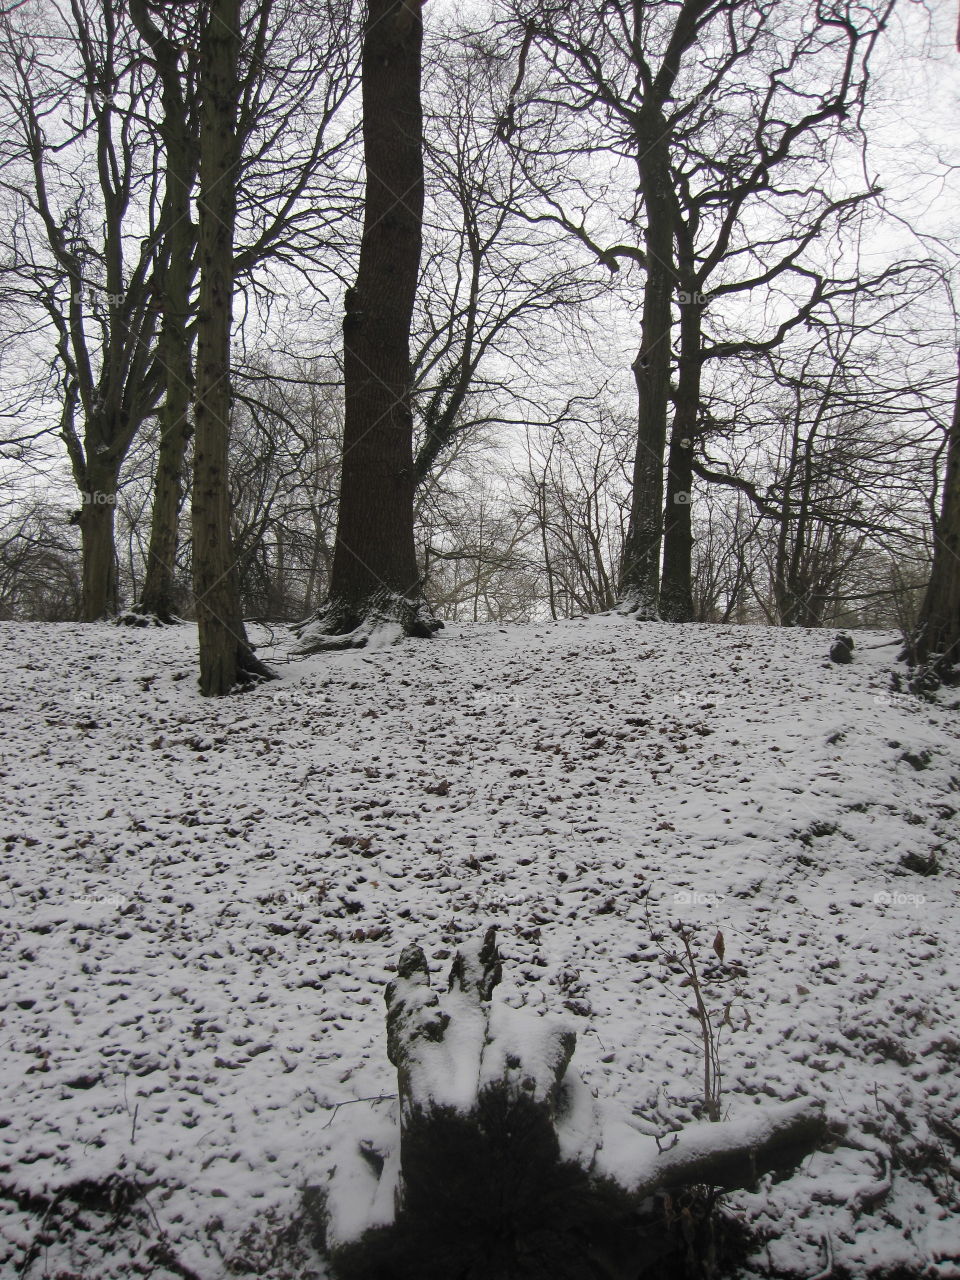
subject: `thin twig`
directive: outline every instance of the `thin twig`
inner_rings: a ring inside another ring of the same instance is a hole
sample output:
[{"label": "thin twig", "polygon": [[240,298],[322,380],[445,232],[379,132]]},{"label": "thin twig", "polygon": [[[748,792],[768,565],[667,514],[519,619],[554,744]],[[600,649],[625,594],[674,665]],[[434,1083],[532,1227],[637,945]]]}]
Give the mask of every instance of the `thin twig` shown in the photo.
[{"label": "thin twig", "polygon": [[330,1127],[334,1120],[338,1111],[341,1107],[355,1104],[361,1102],[380,1102],[386,1100],[396,1099],[399,1094],[393,1093],[373,1096],[350,1099],[339,1102],[335,1104],[322,1104],[323,1109],[332,1109],[332,1113],[326,1124],[321,1127],[324,1129]]}]

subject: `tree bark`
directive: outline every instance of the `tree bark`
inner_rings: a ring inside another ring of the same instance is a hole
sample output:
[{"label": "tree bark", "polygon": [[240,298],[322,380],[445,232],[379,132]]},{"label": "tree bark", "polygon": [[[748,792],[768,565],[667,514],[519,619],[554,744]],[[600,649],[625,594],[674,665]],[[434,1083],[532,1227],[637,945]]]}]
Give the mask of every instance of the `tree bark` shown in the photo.
[{"label": "tree bark", "polygon": [[692,577],[693,536],[691,508],[694,452],[700,397],[701,371],[701,324],[704,304],[695,279],[683,276],[685,287],[680,299],[680,350],[678,366],[678,383],[669,449],[664,524],[663,564],[660,591],[660,613],[664,620],[683,623],[694,620]]},{"label": "tree bark", "polygon": [[168,623],[176,620],[175,566],[180,511],[183,499],[183,466],[191,433],[190,406],[193,395],[193,336],[191,330],[191,293],[196,272],[196,229],[190,217],[190,200],[196,181],[199,158],[194,123],[192,65],[182,77],[177,46],[153,22],[144,0],[131,0],[130,11],[136,27],[151,51],[162,86],[163,118],[159,128],[164,142],[165,184],[163,218],[165,265],[160,279],[162,322],[157,357],[164,371],[165,397],[159,416],[160,436],[146,571],[142,594],[133,612]]},{"label": "tree bark", "polygon": [[200,690],[207,697],[227,694],[238,685],[269,677],[271,673],[254,657],[242,620],[238,573],[230,536],[231,509],[228,466],[229,421],[231,408],[230,353],[234,268],[234,236],[239,152],[236,127],[239,96],[239,0],[213,0],[201,41],[201,100],[199,224],[200,276],[195,414],[196,432],[194,461],[193,530],[194,587],[199,633]]},{"label": "tree bark", "polygon": [[355,285],[345,293],[343,328],[344,344],[345,420],[338,520],[328,599],[303,648],[329,647],[320,637],[355,634],[355,643],[364,643],[363,627],[372,619],[397,622],[405,634],[429,636],[437,625],[424,610],[414,540],[414,472],[411,394],[410,328],[420,264],[424,194],[421,89],[422,23],[419,0],[370,0],[362,56],[363,135],[366,182],[363,230]]},{"label": "tree bark", "polygon": [[82,579],[82,620],[86,622],[100,621],[116,613],[118,604],[117,561],[115,542],[115,519],[118,479],[117,471],[112,467],[88,461],[82,499],[82,507],[76,520],[81,533]]},{"label": "tree bark", "polygon": [[671,203],[671,177],[667,128],[660,107],[644,111],[645,118],[638,128],[637,160],[647,222],[645,237],[646,269],[640,350],[632,367],[638,396],[638,433],[634,467],[630,518],[623,553],[620,578],[620,607],[642,619],[657,619],[664,496],[663,468],[670,387],[671,343],[671,296],[677,278],[673,266],[673,221]]},{"label": "tree bark", "polygon": [[[160,435],[147,561],[143,590],[134,611],[169,625],[177,620],[177,592],[175,573],[180,513],[183,500],[183,472],[186,450],[192,432],[189,411],[192,389],[189,370],[192,354],[188,348],[171,368],[178,371],[168,380],[166,399],[160,414]],[[174,344],[161,340],[160,351],[166,354]],[[183,381],[182,389],[174,389],[171,384],[176,379]]]},{"label": "tree bark", "polygon": [[912,658],[917,664],[934,666],[942,674],[960,663],[960,376],[958,376],[957,392],[947,446],[946,472],[940,514],[935,530],[933,563],[930,579],[920,612],[912,647]]}]

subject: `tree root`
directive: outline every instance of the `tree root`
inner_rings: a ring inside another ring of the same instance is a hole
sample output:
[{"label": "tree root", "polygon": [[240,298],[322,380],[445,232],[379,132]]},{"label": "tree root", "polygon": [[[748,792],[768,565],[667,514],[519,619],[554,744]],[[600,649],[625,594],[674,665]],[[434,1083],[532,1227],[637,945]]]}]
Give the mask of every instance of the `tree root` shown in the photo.
[{"label": "tree root", "polygon": [[172,614],[159,614],[141,606],[135,605],[128,609],[120,612],[113,620],[115,624],[141,628],[147,628],[180,625],[184,620]]},{"label": "tree root", "polygon": [[421,598],[400,596],[389,592],[382,592],[358,605],[335,599],[327,600],[314,616],[291,628],[299,641],[292,652],[297,656],[307,656],[321,652],[353,649],[386,647],[406,637],[429,638],[444,625]]},{"label": "tree root", "polygon": [[620,617],[630,617],[637,621],[651,621],[658,622],[663,620],[656,601],[631,593],[627,593],[620,598],[608,612],[607,616]]}]

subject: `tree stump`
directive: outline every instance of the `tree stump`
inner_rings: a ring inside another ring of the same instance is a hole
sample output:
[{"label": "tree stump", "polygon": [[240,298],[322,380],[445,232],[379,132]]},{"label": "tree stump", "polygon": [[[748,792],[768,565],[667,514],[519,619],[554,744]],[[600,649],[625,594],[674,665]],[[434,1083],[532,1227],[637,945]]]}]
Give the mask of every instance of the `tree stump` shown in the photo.
[{"label": "tree stump", "polygon": [[369,1119],[370,1133],[358,1139],[356,1114],[346,1107],[333,1146],[328,1179],[304,1194],[323,1249],[338,1280],[617,1280],[702,1274],[688,1267],[697,1229],[711,1224],[671,1213],[678,1203],[713,1206],[713,1189],[751,1186],[766,1171],[790,1169],[825,1140],[828,1128],[820,1104],[806,1100],[758,1108],[736,1121],[691,1125],[662,1144],[632,1127],[627,1117],[603,1110],[572,1064],[577,1033],[563,1020],[509,1007],[492,999],[502,971],[492,927],[479,944],[458,952],[445,994],[431,987],[425,953],[417,946],[406,947],[386,992],[388,1055],[397,1072],[398,1096],[392,1113]]},{"label": "tree stump", "polygon": [[829,652],[830,660],[838,664],[848,664],[852,662],[853,658],[854,642],[852,637],[844,633],[838,633],[835,637]]}]

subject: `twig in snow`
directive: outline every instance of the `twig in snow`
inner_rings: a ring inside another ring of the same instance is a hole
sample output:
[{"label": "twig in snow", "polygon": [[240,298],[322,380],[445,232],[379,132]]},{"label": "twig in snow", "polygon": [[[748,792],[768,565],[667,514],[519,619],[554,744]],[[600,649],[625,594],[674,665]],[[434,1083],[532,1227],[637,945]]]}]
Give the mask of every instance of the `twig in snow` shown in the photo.
[{"label": "twig in snow", "polygon": [[332,1113],[326,1124],[321,1127],[326,1129],[332,1124],[338,1112],[341,1107],[361,1102],[380,1102],[386,1100],[396,1099],[399,1094],[393,1093],[373,1096],[350,1099],[339,1102],[335,1104],[324,1104],[324,1109],[332,1109]]},{"label": "twig in snow", "polygon": [[817,1273],[809,1278],[809,1280],[830,1280],[834,1273],[834,1259],[831,1240],[828,1234],[821,1237],[821,1242],[824,1247],[826,1255],[826,1266]]}]

